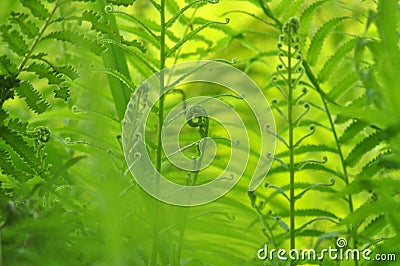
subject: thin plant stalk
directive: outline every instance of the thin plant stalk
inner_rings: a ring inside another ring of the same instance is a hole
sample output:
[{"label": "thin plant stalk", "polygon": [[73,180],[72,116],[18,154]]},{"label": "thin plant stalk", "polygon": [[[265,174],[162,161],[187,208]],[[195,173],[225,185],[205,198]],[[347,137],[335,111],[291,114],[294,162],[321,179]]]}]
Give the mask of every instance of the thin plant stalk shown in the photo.
[{"label": "thin plant stalk", "polygon": [[[165,0],[161,0],[160,11],[161,30],[160,35],[160,92],[161,96],[159,100],[159,104],[157,136],[156,164],[157,173],[161,173],[162,155],[162,127],[164,120],[164,109],[165,95],[163,95],[165,83],[164,85],[165,79],[164,74],[162,70],[165,68],[165,63],[166,59],[165,52],[165,38],[166,34],[165,15]],[[150,262],[150,266],[155,266],[157,263],[157,259],[159,236],[159,218],[160,202],[156,199],[154,199],[154,212],[153,235],[153,240],[151,257]],[[155,185],[155,190],[156,194],[158,194],[160,182],[159,176],[156,176]]]}]

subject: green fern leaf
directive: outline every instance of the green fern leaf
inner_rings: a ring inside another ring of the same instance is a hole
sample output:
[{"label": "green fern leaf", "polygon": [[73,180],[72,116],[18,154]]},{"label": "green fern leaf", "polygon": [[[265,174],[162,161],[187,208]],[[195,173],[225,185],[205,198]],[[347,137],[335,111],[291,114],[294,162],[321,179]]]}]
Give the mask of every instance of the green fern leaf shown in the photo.
[{"label": "green fern leaf", "polygon": [[204,29],[208,27],[212,27],[216,25],[220,25],[219,26],[229,23],[229,21],[228,19],[224,22],[208,21],[208,22],[198,27],[185,36],[169,50],[166,54],[167,58],[168,57],[174,54],[176,50],[177,50],[188,41],[192,39],[192,37],[199,33],[200,32]]},{"label": "green fern leaf", "polygon": [[50,16],[50,14],[49,12],[42,3],[38,0],[20,0],[21,4],[25,7],[29,9],[31,11],[32,15],[42,20],[44,20]]},{"label": "green fern leaf", "polygon": [[68,77],[72,80],[79,78],[79,74],[78,70],[71,65],[64,65],[66,66],[56,67],[54,69],[55,71],[64,75]]},{"label": "green fern leaf", "polygon": [[131,78],[126,77],[124,74],[119,72],[119,71],[107,68],[103,68],[105,69],[100,69],[101,71],[105,71],[106,73],[111,75],[119,80],[125,85],[132,91],[136,88],[135,84],[129,79]]},{"label": "green fern leaf", "polygon": [[[352,213],[351,213],[346,217],[342,220],[342,223],[347,224],[355,224],[361,222],[365,220],[372,215],[377,214],[389,213],[393,213],[397,212],[400,208],[400,204],[398,202],[394,201],[375,201],[377,202],[369,203],[369,202],[363,205]],[[397,186],[400,184],[396,184]]]},{"label": "green fern leaf", "polygon": [[22,56],[29,52],[29,48],[23,37],[15,30],[11,30],[11,26],[9,25],[3,25],[1,26],[0,27],[0,31],[2,34],[3,40],[8,43],[8,46],[12,51],[21,56]]},{"label": "green fern leaf", "polygon": [[49,55],[48,54],[44,52],[37,52],[39,53],[32,54],[31,59],[37,59],[41,60],[45,57]]},{"label": "green fern leaf", "polygon": [[166,23],[166,27],[171,27],[175,22],[178,18],[182,17],[185,12],[189,9],[193,7],[200,6],[198,5],[209,3],[218,3],[216,2],[211,2],[208,0],[197,0],[189,3],[185,6],[183,8],[179,9],[179,6],[177,9],[177,5],[176,2],[172,8],[172,9],[177,10],[174,14],[172,18]]},{"label": "green fern leaf", "polygon": [[386,218],[382,215],[379,216],[371,221],[368,225],[363,228],[360,234],[368,238],[372,238],[379,233],[386,227],[387,227],[387,223]]},{"label": "green fern leaf", "polygon": [[[208,27],[213,29],[218,30],[229,36],[233,36],[234,37],[240,33],[237,33],[237,32],[227,25],[229,23],[229,19],[227,18],[226,17],[225,23],[211,23]],[[192,22],[193,25],[202,25],[210,23],[212,21],[200,17],[196,17]]]},{"label": "green fern leaf", "polygon": [[347,76],[334,85],[332,90],[328,93],[327,98],[332,102],[333,102],[342,95],[353,87],[359,80],[359,78],[356,72],[352,72]]},{"label": "green fern leaf", "polygon": [[368,102],[367,99],[365,95],[362,95],[351,102],[350,104],[346,106],[342,106],[338,107],[339,106],[334,106],[339,114],[338,115],[335,120],[336,125],[337,124],[342,124],[347,122],[352,119],[353,119],[355,111],[358,113],[359,111],[360,113],[368,106]]},{"label": "green fern leaf", "polygon": [[301,7],[305,0],[294,0],[296,1],[291,1],[290,5],[286,8],[285,7],[285,12],[283,16],[282,17],[282,21],[287,21],[290,17],[294,17],[298,11]]},{"label": "green fern leaf", "polygon": [[121,6],[121,5],[126,7],[133,4],[136,1],[134,0],[107,0],[106,2],[109,4],[118,5],[116,6]]},{"label": "green fern leaf", "polygon": [[302,37],[301,44],[302,47],[305,47],[306,37],[311,24],[312,18],[317,8],[327,1],[328,0],[320,0],[322,1],[317,1],[308,6],[303,12],[300,16],[300,24],[301,26],[299,30],[299,35]]},{"label": "green fern leaf", "polygon": [[147,50],[145,46],[140,42],[136,40],[129,41],[122,39],[121,43],[131,47],[134,47],[138,49],[143,53],[146,53]]},{"label": "green fern leaf", "polygon": [[322,83],[329,79],[329,78],[348,53],[352,51],[354,49],[356,42],[357,44],[357,39],[351,39],[336,50],[334,55],[327,60],[324,65],[320,72],[318,74],[318,80]]},{"label": "green fern leaf", "polygon": [[25,68],[24,71],[30,72],[34,72],[40,79],[44,79],[44,78],[48,79],[48,84],[60,84],[64,82],[65,82],[65,80],[62,75],[58,73],[49,66],[47,64],[41,63],[43,64],[33,63]]},{"label": "green fern leaf", "polygon": [[[324,210],[315,208],[312,208],[308,209],[297,209],[296,212],[296,216],[301,217],[311,216],[322,217],[326,217],[333,218],[337,219],[338,218],[334,213]],[[281,214],[281,216],[286,217],[290,216],[289,215],[289,213],[283,213],[285,214]]]},{"label": "green fern leaf", "polygon": [[15,88],[15,90],[19,97],[24,98],[25,101],[30,109],[39,114],[45,112],[50,105],[47,101],[46,102],[40,92],[35,89],[32,84],[26,81],[22,81],[19,86]]},{"label": "green fern leaf", "polygon": [[[320,171],[325,172],[333,176],[335,176],[341,178],[342,178],[342,175],[339,173],[323,165],[314,163],[310,163],[305,165],[300,169],[296,171],[307,170]],[[271,168],[268,173],[271,175],[279,173],[283,173],[287,172],[287,168],[286,168],[282,166],[278,166]],[[295,168],[299,166],[299,164],[295,164]]]},{"label": "green fern leaf", "polygon": [[323,231],[311,229],[304,229],[306,230],[302,230],[298,232],[296,232],[296,237],[318,237],[320,236],[325,232]]},{"label": "green fern leaf", "polygon": [[351,142],[353,139],[355,137],[364,129],[368,126],[368,123],[359,120],[355,120],[347,127],[339,139],[339,142],[343,144],[347,144]]},{"label": "green fern leaf", "polygon": [[29,16],[29,15],[25,13],[21,13],[11,12],[10,16],[9,18],[10,22],[17,24],[20,28],[22,33],[26,34],[28,37],[32,39],[36,37],[39,33],[39,28],[31,21],[26,21],[26,20]]},{"label": "green fern leaf", "polygon": [[100,55],[105,49],[105,47],[103,46],[95,40],[92,40],[78,33],[66,30],[62,31],[59,31],[53,32],[42,38],[45,39],[54,39],[65,42],[68,42],[75,45],[79,46],[83,46],[87,47],[90,51],[97,55]]},{"label": "green fern leaf", "polygon": [[353,167],[359,162],[364,155],[380,144],[387,138],[387,133],[384,131],[377,131],[367,137],[359,143],[356,146],[348,155],[345,161],[348,166]]},{"label": "green fern leaf", "polygon": [[8,121],[8,128],[9,128],[19,133],[24,135],[27,134],[28,122],[23,122],[21,121],[17,118],[13,118]]},{"label": "green fern leaf", "polygon": [[5,55],[1,56],[0,57],[0,73],[7,75],[14,75],[18,73],[18,69],[16,65]]},{"label": "green fern leaf", "polygon": [[342,175],[340,173],[333,170],[325,166],[320,164],[311,163],[306,165],[300,169],[303,170],[307,170],[322,171],[337,177],[342,178]]},{"label": "green fern leaf", "polygon": [[[301,146],[296,149],[295,148],[295,153],[298,155],[311,152],[313,153],[318,152],[326,152],[337,153],[337,150],[334,148],[326,145],[320,144],[322,145],[307,145]],[[278,157],[282,157],[289,156],[289,151],[285,151],[275,155]]]},{"label": "green fern leaf", "polygon": [[6,175],[13,179],[14,183],[16,181],[25,181],[29,179],[31,177],[25,172],[21,171],[17,169],[13,162],[9,152],[6,150],[2,148],[0,148],[0,167],[1,173]]},{"label": "green fern leaf", "polygon": [[365,165],[362,169],[357,175],[360,179],[363,178],[369,178],[374,176],[382,170],[382,167],[377,164],[377,160],[375,157],[374,159]]},{"label": "green fern leaf", "polygon": [[33,147],[29,146],[18,133],[4,126],[0,126],[0,138],[4,140],[4,141],[21,159],[23,161],[36,173],[40,173],[41,162],[40,161],[36,154],[36,152]]},{"label": "green fern leaf", "polygon": [[100,14],[97,12],[93,10],[85,10],[82,14],[82,19],[91,23],[91,29],[98,32],[106,34],[112,34],[113,32],[112,28],[110,27],[108,22],[103,20]]},{"label": "green fern leaf", "polygon": [[19,178],[14,175],[16,169],[11,159],[9,152],[2,148],[0,148],[0,168],[2,173],[9,176],[14,178],[16,180]]},{"label": "green fern leaf", "polygon": [[62,86],[52,92],[56,93],[55,94],[55,96],[53,97],[57,98],[62,99],[66,102],[67,102],[70,96],[70,92],[69,88],[65,86]]},{"label": "green fern leaf", "polygon": [[310,65],[315,66],[316,63],[320,54],[324,41],[332,30],[348,17],[337,17],[328,21],[320,27],[313,37],[312,37],[310,46],[308,52],[307,56],[308,62]]}]

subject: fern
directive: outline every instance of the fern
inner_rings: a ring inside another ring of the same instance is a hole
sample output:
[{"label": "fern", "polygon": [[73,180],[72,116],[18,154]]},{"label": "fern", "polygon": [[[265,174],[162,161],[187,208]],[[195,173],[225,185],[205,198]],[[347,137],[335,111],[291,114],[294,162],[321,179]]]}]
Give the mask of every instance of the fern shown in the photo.
[{"label": "fern", "polygon": [[41,164],[39,159],[36,154],[35,150],[27,144],[17,132],[11,130],[4,126],[0,127],[0,138],[16,152],[27,165],[31,168],[34,173],[39,174],[41,173]]},{"label": "fern", "polygon": [[[369,116],[359,117],[354,115],[365,108],[366,97],[349,100],[349,90],[360,84],[357,72],[353,71],[338,82],[333,82],[332,76],[337,72],[343,71],[343,64],[346,55],[350,57],[359,42],[358,38],[347,39],[341,37],[338,51],[328,57],[323,65],[319,64],[321,50],[329,35],[339,24],[350,18],[346,15],[342,17],[335,17],[323,24],[310,39],[310,45],[302,63],[306,75],[310,83],[302,82],[305,86],[310,87],[318,93],[322,101],[322,108],[316,106],[319,110],[323,111],[328,119],[329,126],[322,125],[319,121],[314,123],[329,130],[333,136],[336,148],[324,145],[320,151],[324,150],[338,155],[341,163],[341,173],[319,163],[309,162],[303,165],[299,163],[295,164],[298,170],[324,171],[331,176],[337,176],[346,186],[352,182],[349,177],[350,168],[360,161],[365,153],[378,152],[373,148],[382,144],[383,138],[376,137],[376,141],[365,141],[370,143],[349,148],[353,150],[346,159],[344,151],[346,146],[365,133],[370,134],[371,128],[376,128],[365,120]],[[313,16],[318,8],[329,1],[315,1],[305,8],[301,15],[300,22],[306,24],[304,28],[300,27],[299,34],[303,38],[300,42],[304,47]],[[287,150],[276,155],[276,160],[280,165],[270,170],[270,175],[287,172],[290,164],[281,160],[290,154]],[[264,14],[278,25],[282,24],[278,17],[283,17],[282,12],[273,12],[266,3],[259,2]],[[373,163],[364,167],[361,174],[366,177],[372,177],[380,168]],[[348,204],[349,212],[354,213],[355,208],[351,194],[342,194],[343,200]],[[348,236],[355,235],[359,228],[359,224],[350,224],[347,229]],[[308,149],[299,145],[293,154],[307,156]],[[323,90],[321,83],[330,83],[332,88],[328,93]],[[274,79],[274,83],[282,92],[285,84]],[[348,127],[342,135],[338,125],[348,123]],[[350,103],[347,108],[342,107],[341,99],[345,102]],[[353,246],[357,247],[358,238],[354,236]],[[318,75],[314,74],[314,67],[319,67]],[[285,185],[283,191],[290,191],[290,186]],[[313,121],[308,121],[300,124],[311,125]],[[282,1],[277,10],[283,7],[285,1]],[[320,145],[310,146],[310,151],[316,148]],[[341,109],[340,114],[336,116],[336,111]],[[332,235],[338,233],[332,231]],[[289,237],[287,234],[281,237]],[[381,137],[386,136],[383,132]],[[363,69],[368,71],[369,67]],[[287,140],[286,145],[290,147]]]},{"label": "fern", "polygon": [[330,20],[321,26],[312,38],[307,55],[308,61],[311,66],[315,65],[319,57],[324,41],[327,37],[330,32],[340,23],[349,18],[347,17],[338,17]]},{"label": "fern", "polygon": [[326,62],[321,70],[318,74],[318,79],[320,83],[322,83],[326,81],[332,74],[337,68],[345,56],[353,50],[355,45],[357,41],[357,39],[351,39],[340,47],[338,49],[334,55],[326,61]]},{"label": "fern", "polygon": [[21,4],[25,7],[29,9],[33,16],[37,17],[38,19],[43,20],[47,19],[50,15],[50,13],[40,1],[41,0],[20,0]]},{"label": "fern", "polygon": [[2,33],[2,37],[8,44],[11,50],[17,54],[21,56],[22,56],[28,53],[29,49],[28,45],[25,41],[23,37],[19,34],[19,32],[15,30],[11,30],[11,26],[7,25],[3,25],[1,26],[0,27],[0,32]]},{"label": "fern", "polygon": [[[78,33],[79,24],[74,26],[75,31],[65,30],[67,23],[71,22],[70,17],[63,17],[55,18],[57,14],[63,10],[70,1],[63,1],[19,0],[23,8],[20,12],[11,12],[7,24],[0,26],[1,39],[4,44],[3,53],[0,57],[0,155],[1,195],[0,199],[1,213],[1,235],[15,235],[15,241],[8,242],[1,239],[0,263],[21,264],[12,250],[23,249],[28,251],[29,245],[20,245],[19,239],[29,239],[33,234],[36,238],[40,233],[40,224],[44,217],[50,217],[57,208],[54,203],[59,195],[55,190],[60,188],[62,178],[55,179],[45,152],[46,147],[51,138],[50,130],[42,125],[32,128],[32,124],[24,121],[36,114],[46,115],[51,105],[47,92],[54,91],[54,97],[68,101],[70,94],[70,81],[77,79],[79,75],[77,66],[72,64],[59,64],[66,59],[58,52],[56,57],[53,50],[48,48],[63,36],[57,32],[67,32],[71,35],[65,38],[76,44],[87,45],[99,55],[105,49],[91,40],[93,33]],[[12,101],[17,97],[24,101],[32,112],[25,111],[24,118],[21,113],[8,112],[9,105],[4,104]],[[28,229],[24,228],[23,224],[30,224],[38,227],[27,234]],[[43,88],[41,81],[47,81],[47,89],[42,91],[36,88]],[[63,174],[68,169],[68,165],[58,173]],[[7,259],[2,258],[2,251],[7,253]],[[31,264],[34,259],[30,258],[27,263]]]},{"label": "fern", "polygon": [[45,101],[39,91],[36,90],[31,83],[27,82],[22,82],[19,86],[15,88],[17,95],[21,97],[22,98],[24,98],[29,108],[30,108],[35,112],[40,114],[41,113],[45,112],[50,105],[49,103]]},{"label": "fern", "polygon": [[25,13],[19,13],[11,12],[10,17],[10,22],[15,23],[13,24],[18,24],[22,32],[22,33],[26,34],[29,38],[35,38],[39,33],[39,28],[33,23],[29,21],[25,21],[28,19],[29,15]]}]

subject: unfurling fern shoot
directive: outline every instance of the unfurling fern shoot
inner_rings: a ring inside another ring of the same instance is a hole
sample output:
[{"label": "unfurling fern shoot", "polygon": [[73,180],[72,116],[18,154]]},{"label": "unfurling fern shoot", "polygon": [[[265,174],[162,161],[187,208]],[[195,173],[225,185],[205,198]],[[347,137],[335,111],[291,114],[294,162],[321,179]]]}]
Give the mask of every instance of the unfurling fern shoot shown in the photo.
[{"label": "unfurling fern shoot", "polygon": [[[300,45],[301,41],[298,33],[300,25],[298,18],[290,18],[283,26],[277,47],[279,63],[277,67],[277,74],[272,81],[283,97],[282,104],[276,99],[272,100],[272,105],[279,115],[284,119],[287,124],[287,139],[276,133],[277,139],[281,141],[288,151],[289,162],[285,162],[277,156],[273,159],[280,163],[283,169],[289,173],[289,194],[286,194],[284,189],[267,183],[267,187],[277,190],[281,194],[289,201],[289,227],[279,217],[275,217],[282,227],[289,231],[290,249],[296,249],[296,234],[302,234],[305,228],[316,221],[326,219],[335,222],[327,218],[327,214],[316,209],[304,210],[306,212],[310,211],[311,215],[319,217],[306,222],[303,226],[296,227],[296,201],[303,197],[309,191],[324,186],[331,186],[335,183],[332,178],[329,183],[321,183],[313,184],[303,187],[297,187],[298,183],[295,177],[296,173],[302,170],[309,169],[318,170],[318,166],[327,162],[327,157],[323,155],[322,160],[307,159],[300,161],[296,161],[295,155],[303,148],[309,148],[302,143],[316,132],[316,127],[313,125],[309,126],[308,132],[298,138],[294,131],[301,126],[303,118],[307,116],[312,106],[317,106],[302,99],[309,91],[305,88],[299,90],[298,88],[305,71],[303,67],[303,56],[301,52]],[[304,189],[295,195],[295,189],[301,188]],[[270,170],[272,174],[278,168]],[[292,266],[295,261],[291,261]]]},{"label": "unfurling fern shoot", "polygon": [[[282,29],[283,33],[280,37],[280,40],[278,44],[279,54],[279,59],[281,63],[277,68],[278,74],[286,82],[286,91],[288,92],[283,95],[287,98],[288,105],[287,106],[287,118],[289,126],[289,139],[288,143],[289,153],[290,193],[290,248],[294,250],[295,246],[295,201],[294,188],[295,184],[294,153],[295,146],[294,139],[294,120],[293,116],[294,102],[294,91],[304,71],[301,65],[302,57],[300,50],[300,39],[297,35],[299,28],[299,22],[296,18],[292,18],[287,22],[285,23]],[[284,70],[287,70],[287,74],[285,78],[284,74]]]}]

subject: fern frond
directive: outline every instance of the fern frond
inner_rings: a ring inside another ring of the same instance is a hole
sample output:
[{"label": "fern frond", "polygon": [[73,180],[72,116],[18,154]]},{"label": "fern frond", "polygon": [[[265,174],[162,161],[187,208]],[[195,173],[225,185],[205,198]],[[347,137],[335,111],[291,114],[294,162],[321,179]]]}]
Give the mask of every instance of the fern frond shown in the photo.
[{"label": "fern frond", "polygon": [[165,25],[167,28],[172,26],[178,18],[182,16],[186,11],[192,7],[196,6],[200,4],[207,3],[215,4],[219,2],[219,0],[196,0],[189,3],[178,11],[167,21]]},{"label": "fern frond", "polygon": [[15,176],[16,167],[14,165],[11,159],[9,152],[2,148],[0,148],[0,169],[2,173],[11,177],[15,179],[16,180],[18,180],[18,176]]},{"label": "fern frond", "polygon": [[43,63],[39,64],[37,63],[33,63],[25,68],[24,71],[30,72],[34,72],[41,79],[48,79],[48,84],[61,84],[61,83],[65,82],[65,80],[62,75],[53,70],[49,65]]},{"label": "fern frond", "polygon": [[384,215],[380,215],[374,219],[370,222],[363,228],[359,234],[366,237],[370,239],[372,238],[383,230],[388,226],[386,219]]},{"label": "fern frond", "polygon": [[328,21],[320,27],[313,37],[312,36],[310,46],[307,55],[308,63],[314,67],[317,62],[320,54],[324,41],[328,36],[331,31],[343,21],[347,19],[349,19],[349,17],[337,17]]},{"label": "fern frond", "polygon": [[19,55],[22,56],[28,53],[29,49],[28,45],[25,41],[23,37],[15,30],[10,30],[13,28],[9,25],[3,25],[1,26],[0,27],[0,31],[2,34],[3,40],[8,43],[9,48],[14,52]]},{"label": "fern frond", "polygon": [[105,1],[109,4],[118,5],[116,6],[121,6],[121,5],[126,7],[133,4],[136,0],[107,0]]},{"label": "fern frond", "polygon": [[139,53],[134,50],[135,49],[130,49],[121,43],[111,40],[105,39],[107,40],[103,40],[104,43],[111,44],[117,46],[122,49],[126,52],[142,62],[147,68],[151,70],[151,74],[152,73],[158,72],[156,70],[157,64],[156,60],[143,53]]},{"label": "fern frond", "polygon": [[312,18],[317,8],[329,0],[320,0],[322,1],[317,1],[308,6],[303,12],[300,16],[300,24],[302,25],[300,29],[299,30],[299,34],[302,38],[301,43],[302,47],[305,47],[307,33],[309,29],[311,24]]},{"label": "fern frond", "polygon": [[133,84],[131,80],[122,73],[121,73],[116,70],[115,70],[108,68],[104,68],[96,69],[91,66],[91,69],[97,71],[103,71],[108,74],[116,78],[129,88],[132,91],[134,91],[136,87],[135,84]]},{"label": "fern frond", "polygon": [[17,118],[13,118],[9,120],[7,125],[10,129],[15,131],[23,135],[25,135],[27,134],[28,122],[23,122],[21,121]]},{"label": "fern frond", "polygon": [[64,75],[68,77],[72,80],[79,78],[79,73],[77,69],[71,65],[63,65],[65,66],[55,67],[54,68],[55,71]]},{"label": "fern frond", "polygon": [[18,69],[17,67],[8,56],[4,55],[2,56],[0,56],[0,73],[7,75],[14,75],[18,73]]},{"label": "fern frond", "polygon": [[368,126],[368,123],[364,122],[360,120],[357,119],[354,121],[348,126],[340,137],[339,140],[340,143],[345,144],[349,143],[355,137],[364,129]]},{"label": "fern frond", "polygon": [[54,97],[57,98],[62,99],[66,102],[67,102],[70,96],[70,92],[69,87],[65,86],[59,86],[58,89],[53,90],[54,94],[55,93]]},{"label": "fern frond", "polygon": [[41,162],[37,156],[34,148],[28,145],[18,133],[10,129],[5,126],[0,126],[0,138],[22,159],[36,174],[40,173]]},{"label": "fern frond", "polygon": [[384,131],[377,131],[367,137],[355,146],[355,147],[348,155],[345,160],[347,165],[351,167],[353,167],[360,161],[362,157],[384,141],[387,137],[387,133]]},{"label": "fern frond", "polygon": [[177,43],[176,43],[174,47],[173,47],[166,53],[166,57],[168,57],[175,53],[175,51],[188,41],[195,35],[204,29],[212,25],[218,24],[219,25],[224,25],[228,24],[230,20],[228,18],[224,21],[226,22],[209,21],[201,26],[195,29],[185,36]]},{"label": "fern frond", "polygon": [[296,236],[301,237],[317,237],[321,236],[324,232],[324,231],[312,229],[305,229],[303,230],[302,230],[298,232],[296,230]]},{"label": "fern frond", "polygon": [[52,32],[42,38],[43,40],[46,39],[55,39],[61,41],[70,43],[79,46],[85,46],[92,52],[97,55],[100,55],[105,49],[105,47],[101,45],[98,41],[90,39],[82,34],[67,30],[60,30],[62,31],[58,31]]},{"label": "fern frond", "polygon": [[[296,154],[298,155],[306,153],[325,152],[337,153],[337,149],[334,148],[327,145],[321,144],[319,145],[305,145],[301,146],[296,149],[295,150]],[[281,157],[289,156],[289,151],[285,151],[278,154],[276,154],[276,156]]]},{"label": "fern frond", "polygon": [[91,29],[98,32],[105,34],[112,34],[113,32],[112,28],[110,27],[108,22],[103,20],[100,14],[97,12],[93,10],[85,10],[82,14],[81,16],[82,20],[86,21],[91,23]]},{"label": "fern frond", "polygon": [[19,0],[23,6],[29,9],[33,16],[34,16],[42,20],[43,20],[47,19],[50,15],[50,13],[45,7],[39,0]]},{"label": "fern frond", "polygon": [[22,81],[19,86],[15,88],[15,90],[18,96],[24,99],[30,109],[39,114],[45,112],[50,105],[43,97],[40,92],[35,89],[31,83],[27,81]]},{"label": "fern frond", "polygon": [[359,80],[357,73],[353,72],[338,82],[334,85],[332,90],[327,94],[327,99],[332,102],[333,102],[342,95],[353,87]]},{"label": "fern frond", "polygon": [[[341,221],[345,224],[355,224],[363,221],[369,217],[374,214],[392,213],[397,212],[397,211],[400,207],[400,203],[393,201],[378,201],[370,203],[369,202],[363,205],[352,213],[346,217]],[[398,183],[397,186],[399,185]]]},{"label": "fern frond", "polygon": [[[319,187],[315,187],[313,190],[322,192],[327,193],[337,193],[337,191],[331,187],[329,186],[317,186]],[[296,182],[295,185],[297,189],[304,189],[308,188],[314,184],[302,182]],[[291,185],[287,184],[281,187],[284,191],[290,190],[290,186]],[[278,193],[275,191],[266,199],[272,199]]]},{"label": "fern frond", "polygon": [[147,50],[146,48],[142,43],[137,40],[133,40],[129,41],[123,39],[121,42],[123,44],[127,46],[134,47],[141,51],[141,53],[145,54]]},{"label": "fern frond", "polygon": [[350,53],[354,48],[358,40],[355,38],[348,41],[337,49],[332,57],[329,58],[325,63],[323,67],[319,73],[318,74],[318,80],[322,83],[328,80],[332,74],[348,53]]},{"label": "fern frond", "polygon": [[39,29],[35,24],[33,21],[25,21],[28,19],[29,15],[25,13],[21,13],[11,12],[10,15],[9,19],[11,23],[17,24],[20,28],[22,33],[23,33],[32,39],[36,37],[39,33]]},{"label": "fern frond", "polygon": [[[333,218],[337,219],[338,217],[333,213],[329,211],[324,210],[315,208],[311,208],[309,209],[297,209],[296,212],[296,216],[300,216],[302,217],[306,216],[325,217]],[[290,215],[288,213],[284,213],[280,215],[283,217],[286,217]]]},{"label": "fern frond", "polygon": [[106,10],[106,11],[111,14],[120,14],[125,16],[125,17],[130,19],[130,21],[137,25],[138,25],[148,33],[153,39],[153,40],[158,41],[158,37],[156,35],[142,19],[138,17],[131,15],[125,12],[114,10],[111,8],[109,9]]}]

